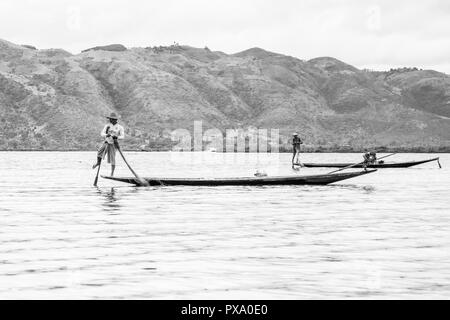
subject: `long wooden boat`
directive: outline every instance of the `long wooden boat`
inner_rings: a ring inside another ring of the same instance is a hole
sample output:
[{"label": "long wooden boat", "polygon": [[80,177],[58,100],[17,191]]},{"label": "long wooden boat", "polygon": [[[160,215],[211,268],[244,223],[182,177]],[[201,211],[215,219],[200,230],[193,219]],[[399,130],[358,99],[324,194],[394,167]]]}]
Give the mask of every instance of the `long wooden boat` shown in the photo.
[{"label": "long wooden boat", "polygon": [[[184,185],[185,186],[255,186],[272,185],[324,185],[360,176],[375,172],[376,170],[368,170],[366,171],[350,172],[334,174],[326,174],[303,176],[298,176],[294,175],[290,176],[264,177],[252,177],[230,178],[144,178],[150,185],[155,186],[161,185],[166,186]],[[135,177],[120,177],[102,176],[102,178],[136,185],[140,184]]]},{"label": "long wooden boat", "polygon": [[[366,167],[370,168],[374,168],[378,169],[385,168],[406,168],[426,163],[434,161],[439,161],[439,158],[434,158],[432,159],[419,161],[401,162],[386,162],[371,164]],[[327,168],[342,168],[347,167],[352,165],[352,163],[303,163],[304,166],[310,168],[326,167]],[[363,168],[362,164],[353,166],[353,168]]]}]

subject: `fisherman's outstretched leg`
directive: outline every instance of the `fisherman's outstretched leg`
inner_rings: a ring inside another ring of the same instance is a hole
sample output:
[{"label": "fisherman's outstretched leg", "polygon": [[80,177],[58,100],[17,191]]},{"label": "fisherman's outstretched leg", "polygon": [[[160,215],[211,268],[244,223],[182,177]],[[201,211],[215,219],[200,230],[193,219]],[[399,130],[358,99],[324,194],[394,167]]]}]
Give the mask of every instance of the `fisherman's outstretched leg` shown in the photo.
[{"label": "fisherman's outstretched leg", "polygon": [[97,159],[97,163],[94,164],[92,168],[93,169],[98,168],[96,167],[100,166],[102,159],[103,158],[99,157]]},{"label": "fisherman's outstretched leg", "polygon": [[99,149],[97,153],[97,162],[93,165],[92,169],[94,169],[100,166],[106,147],[106,144],[103,144]]},{"label": "fisherman's outstretched leg", "polygon": [[115,176],[114,175],[116,165],[115,167],[115,165],[111,165],[111,177]]}]

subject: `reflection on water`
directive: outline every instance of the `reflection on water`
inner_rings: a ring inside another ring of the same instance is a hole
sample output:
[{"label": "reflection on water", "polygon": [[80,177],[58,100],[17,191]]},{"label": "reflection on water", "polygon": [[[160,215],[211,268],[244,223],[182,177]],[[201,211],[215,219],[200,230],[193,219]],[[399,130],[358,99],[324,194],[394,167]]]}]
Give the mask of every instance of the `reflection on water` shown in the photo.
[{"label": "reflection on water", "polygon": [[[448,185],[450,180],[450,155],[441,155],[442,170],[433,163],[410,169],[390,169],[327,186],[193,187],[156,187],[140,188],[100,179],[98,189],[92,186],[95,172],[90,169],[92,153],[0,153],[0,298],[234,298],[260,299],[265,298],[445,298],[450,294],[450,201]],[[289,154],[260,156],[241,154],[188,153],[180,156],[167,153],[127,153],[127,159],[140,175],[168,177],[217,177],[252,176],[259,168],[271,175],[306,175],[329,172],[329,169],[301,169],[299,173],[291,171]],[[344,154],[303,154],[304,162],[359,162],[360,155]],[[401,154],[391,158],[397,161],[428,158],[434,155]],[[116,176],[131,176],[124,164],[119,163]]]},{"label": "reflection on water", "polygon": [[121,207],[119,201],[118,203],[119,198],[116,195],[116,193],[115,188],[111,188],[111,189],[107,191],[103,191],[99,188],[97,188],[98,192],[104,199],[103,205],[106,211],[115,210],[119,210]]},{"label": "reflection on water", "polygon": [[371,193],[376,191],[376,189],[374,186],[368,185],[363,185],[347,184],[345,185],[341,183],[336,183],[331,185],[325,186],[328,188],[338,188],[347,189],[360,190],[364,191],[368,193]]}]

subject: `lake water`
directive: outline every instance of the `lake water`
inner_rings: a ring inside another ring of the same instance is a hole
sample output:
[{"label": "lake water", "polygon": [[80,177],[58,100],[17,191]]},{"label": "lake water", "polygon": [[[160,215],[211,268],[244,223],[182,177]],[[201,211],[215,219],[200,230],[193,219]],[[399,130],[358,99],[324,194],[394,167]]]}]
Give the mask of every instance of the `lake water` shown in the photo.
[{"label": "lake water", "polygon": [[[91,186],[96,173],[90,168],[95,159],[95,152],[0,152],[0,298],[33,298],[194,299],[303,299],[351,298],[362,299],[385,298],[450,298],[450,154],[440,154],[442,169],[435,162],[408,169],[384,169],[372,174],[326,186],[226,187],[159,187],[139,188],[100,178],[98,188]],[[323,174],[331,169],[302,169],[299,174],[290,170],[290,154],[270,155],[199,153],[126,153],[127,159],[136,171],[144,176],[199,177],[253,176],[257,169],[266,171],[270,175]],[[360,154],[305,154],[302,158],[304,162],[361,161]],[[431,154],[399,154],[385,160],[395,161],[428,159],[436,156]],[[123,162],[119,160],[116,176],[131,176]],[[107,174],[109,170],[105,164],[102,172]]]}]

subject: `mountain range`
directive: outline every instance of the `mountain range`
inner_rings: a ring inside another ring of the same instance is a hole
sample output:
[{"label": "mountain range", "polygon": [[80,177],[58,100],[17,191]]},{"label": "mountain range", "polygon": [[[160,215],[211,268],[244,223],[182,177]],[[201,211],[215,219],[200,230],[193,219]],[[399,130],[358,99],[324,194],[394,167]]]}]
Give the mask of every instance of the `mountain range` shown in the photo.
[{"label": "mountain range", "polygon": [[293,57],[254,48],[235,54],[227,54],[206,48],[196,48],[178,45],[141,48],[127,48],[121,45],[98,46],[74,55],[61,49],[38,50],[31,45],[19,45],[0,39],[0,150],[94,150],[101,141],[100,132],[106,121],[105,116],[113,112],[120,114],[127,136],[123,143],[125,149],[170,150],[175,143],[170,137],[170,132],[175,129],[193,130],[194,121],[202,121],[204,129],[217,128],[221,130],[246,128],[279,129],[281,136],[281,150],[288,150],[291,133],[297,130],[305,143],[305,150],[362,151],[365,147],[379,150],[450,151],[450,75],[436,71],[413,68],[398,68],[383,72],[359,69],[331,57],[321,57],[306,61]]}]

